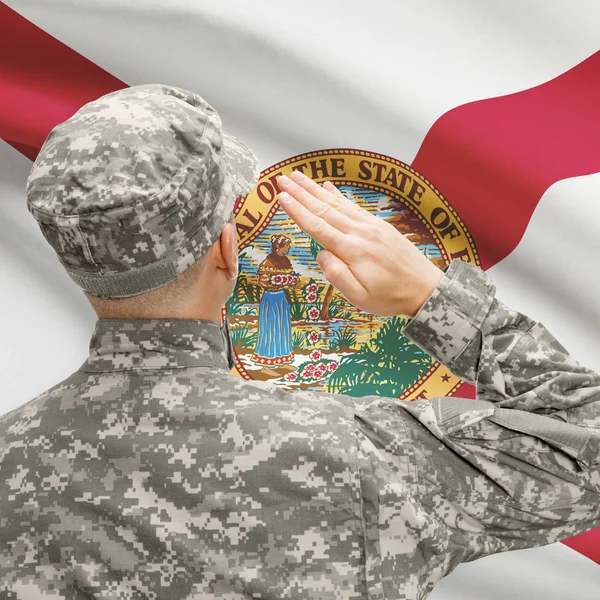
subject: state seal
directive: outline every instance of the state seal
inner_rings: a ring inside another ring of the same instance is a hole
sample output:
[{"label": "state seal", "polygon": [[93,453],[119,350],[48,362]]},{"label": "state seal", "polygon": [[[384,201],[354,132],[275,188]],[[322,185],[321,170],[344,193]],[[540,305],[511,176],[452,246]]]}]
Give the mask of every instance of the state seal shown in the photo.
[{"label": "state seal", "polygon": [[380,317],[362,312],[349,303],[324,277],[316,261],[320,246],[297,227],[278,206],[276,177],[299,170],[320,183],[329,180],[353,201],[392,224],[441,269],[455,259],[481,264],[472,238],[458,215],[435,187],[422,175],[401,161],[378,153],[354,149],[330,149],[306,153],[285,160],[266,169],[254,189],[236,204],[235,213],[240,249],[240,274],[233,294],[226,306],[236,357],[235,373],[248,380],[269,380],[287,389],[299,389],[359,396],[374,395],[411,399],[453,395],[463,382],[401,334],[407,317]]}]

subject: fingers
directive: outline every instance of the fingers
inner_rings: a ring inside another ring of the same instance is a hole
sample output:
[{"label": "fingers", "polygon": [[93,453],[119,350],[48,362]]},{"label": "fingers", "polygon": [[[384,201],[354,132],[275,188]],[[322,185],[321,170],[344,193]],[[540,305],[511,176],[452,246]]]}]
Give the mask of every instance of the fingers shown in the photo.
[{"label": "fingers", "polygon": [[[284,176],[280,176],[277,181],[278,186],[286,193],[288,193],[299,202],[314,215],[321,218],[337,229],[345,233],[353,231],[356,227],[356,221],[351,219],[335,207],[334,203],[339,205],[339,201],[332,202],[333,198],[314,181],[302,175],[303,184],[301,185]],[[321,198],[327,195],[331,200],[325,203]]]},{"label": "fingers", "polygon": [[279,195],[280,205],[292,220],[306,233],[313,239],[326,248],[338,254],[342,254],[345,246],[347,246],[346,241],[348,236],[337,229],[322,218],[314,214],[288,193],[284,192]]},{"label": "fingers", "polygon": [[329,181],[323,183],[322,188],[331,195],[327,197],[330,198],[329,202],[337,202],[341,208],[338,209],[351,218],[358,221],[365,221],[377,217],[368,211],[349,199],[335,186]]},{"label": "fingers", "polygon": [[327,250],[322,250],[317,256],[317,261],[323,272],[327,280],[336,288],[354,305],[360,307],[364,302],[368,292],[356,278],[349,267],[339,258]]},{"label": "fingers", "polygon": [[[293,181],[323,203],[332,207],[349,218],[354,221],[363,221],[373,217],[372,215],[347,198],[334,186],[330,182],[326,182],[321,186],[313,180],[302,173],[298,171],[293,171],[290,176]],[[282,182],[289,181],[289,178],[282,177]],[[303,199],[297,198],[301,201]]]},{"label": "fingers", "polygon": [[355,221],[360,220],[361,216],[357,210],[357,205],[344,196],[338,189],[329,182],[323,185],[329,184],[328,188],[324,188],[310,178],[298,171],[293,171],[290,176],[295,182],[322,202],[334,208],[341,213]]}]

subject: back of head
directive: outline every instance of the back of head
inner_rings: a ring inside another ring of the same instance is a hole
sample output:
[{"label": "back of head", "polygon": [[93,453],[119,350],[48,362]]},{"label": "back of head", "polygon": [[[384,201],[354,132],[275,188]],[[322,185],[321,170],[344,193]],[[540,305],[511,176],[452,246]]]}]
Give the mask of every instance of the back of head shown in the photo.
[{"label": "back of head", "polygon": [[27,206],[71,279],[85,291],[95,307],[110,304],[110,299],[129,299],[113,306],[143,306],[146,301],[167,303],[172,295],[190,286],[202,265],[201,258],[217,239],[231,216],[235,199],[248,193],[259,178],[257,158],[242,142],[223,132],[219,114],[197,94],[179,88],[152,84],[133,87],[111,93],[85,105],[71,118],[52,129],[34,164],[27,182]]},{"label": "back of head", "polygon": [[206,255],[204,255],[195,262],[174,280],[154,290],[132,296],[115,298],[101,297],[83,291],[99,319],[145,319],[168,318],[190,318],[198,304],[199,296],[202,292],[200,277],[203,271]]}]

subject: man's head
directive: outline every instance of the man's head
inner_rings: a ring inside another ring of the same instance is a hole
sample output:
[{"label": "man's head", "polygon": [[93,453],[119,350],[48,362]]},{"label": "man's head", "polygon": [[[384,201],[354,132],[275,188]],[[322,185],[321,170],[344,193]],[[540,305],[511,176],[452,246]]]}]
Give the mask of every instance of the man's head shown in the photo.
[{"label": "man's head", "polygon": [[220,117],[209,104],[192,92],[162,85],[143,85],[114,92],[84,106],[72,117],[52,130],[35,161],[27,183],[28,207],[71,278],[83,289],[101,318],[189,318],[199,292],[212,304],[224,301],[231,292],[237,270],[237,249],[232,213],[235,199],[248,193],[258,178],[257,158],[238,140],[222,132]]},{"label": "man's head", "polygon": [[220,309],[234,290],[238,272],[238,253],[237,238],[233,216],[232,216],[217,239],[204,255],[189,267],[176,279],[152,291],[125,298],[102,298],[83,291],[100,319],[126,319],[167,318],[208,319],[218,321]]}]

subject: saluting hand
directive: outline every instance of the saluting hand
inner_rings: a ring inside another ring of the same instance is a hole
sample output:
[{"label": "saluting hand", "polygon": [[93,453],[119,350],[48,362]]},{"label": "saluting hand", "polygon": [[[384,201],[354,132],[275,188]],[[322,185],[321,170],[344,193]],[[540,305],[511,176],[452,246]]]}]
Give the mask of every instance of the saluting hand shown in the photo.
[{"label": "saluting hand", "polygon": [[421,306],[434,290],[443,276],[443,271],[430,262],[408,239],[389,223],[357,205],[348,199],[330,182],[320,185],[300,172],[293,172],[290,178],[281,175],[277,180],[281,193],[279,197],[281,207],[307,234],[325,248],[317,255],[317,260],[327,279],[355,306],[369,313],[385,316],[400,315],[415,316]]}]

